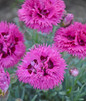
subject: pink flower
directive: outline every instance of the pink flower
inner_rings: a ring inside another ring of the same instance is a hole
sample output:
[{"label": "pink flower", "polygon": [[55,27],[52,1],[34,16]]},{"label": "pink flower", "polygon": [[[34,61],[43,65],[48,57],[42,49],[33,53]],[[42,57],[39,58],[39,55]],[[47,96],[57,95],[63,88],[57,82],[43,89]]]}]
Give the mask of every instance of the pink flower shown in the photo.
[{"label": "pink flower", "polygon": [[19,31],[16,25],[15,25],[11,23],[6,24],[8,23],[6,22],[1,22],[0,25],[0,65],[1,65],[6,68],[13,66],[16,64],[17,64],[17,63],[24,54],[25,50],[25,47],[22,33],[20,32]]},{"label": "pink flower", "polygon": [[24,57],[23,62],[18,68],[17,73],[19,80],[25,83],[27,83],[31,84],[35,88],[44,90],[53,89],[53,87],[58,86],[60,86],[58,85],[62,82],[60,81],[63,81],[65,71],[63,71],[67,68],[64,66],[66,66],[65,62],[63,58],[61,58],[61,56],[57,51],[55,47],[45,46],[40,46],[36,47],[35,45],[35,48],[30,50],[30,52],[27,52],[26,56]]},{"label": "pink flower", "polygon": [[1,89],[3,93],[6,93],[9,87],[10,81],[10,77],[8,72],[5,73],[4,69],[1,67],[0,68],[0,91]]},{"label": "pink flower", "polygon": [[74,20],[74,15],[69,13],[64,17],[64,18],[62,22],[62,26],[65,27],[67,27],[72,24],[73,18]]},{"label": "pink flower", "polygon": [[58,25],[56,24],[61,22],[60,21],[62,18],[63,13],[65,8],[65,4],[64,4],[63,0],[26,0],[22,6],[21,10],[20,8],[18,12],[18,13],[20,20],[25,22],[26,26],[33,29],[37,29],[39,31],[44,32],[49,34],[50,31],[51,33],[53,26],[54,25]]},{"label": "pink flower", "polygon": [[75,24],[70,25],[70,26],[65,28],[61,28],[56,32],[54,40],[56,42],[54,43],[55,45],[58,49],[58,50],[62,51],[66,51],[73,55],[77,56],[81,58],[82,56],[82,58],[86,57],[86,24],[82,24],[78,22],[73,23]]},{"label": "pink flower", "polygon": [[69,71],[70,75],[74,76],[74,77],[78,76],[79,72],[80,71],[76,68],[71,68]]}]

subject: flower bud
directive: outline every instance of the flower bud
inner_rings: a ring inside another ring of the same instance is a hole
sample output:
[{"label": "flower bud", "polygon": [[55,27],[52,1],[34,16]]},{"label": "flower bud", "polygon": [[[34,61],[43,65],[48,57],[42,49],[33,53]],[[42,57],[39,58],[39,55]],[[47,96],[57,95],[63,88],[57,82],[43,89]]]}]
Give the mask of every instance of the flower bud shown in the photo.
[{"label": "flower bud", "polygon": [[10,83],[13,84],[17,81],[17,75],[13,73],[13,74],[10,75]]},{"label": "flower bud", "polygon": [[8,72],[5,73],[4,69],[1,67],[0,68],[0,96],[4,96],[7,92],[9,87],[10,81],[10,77]]},{"label": "flower bud", "polygon": [[74,18],[74,15],[69,13],[63,18],[63,20],[61,24],[62,27],[66,27],[70,25],[71,25],[72,22]]},{"label": "flower bud", "polygon": [[70,75],[74,76],[74,77],[78,76],[79,72],[79,70],[78,69],[74,67],[75,68],[71,68],[69,71]]}]

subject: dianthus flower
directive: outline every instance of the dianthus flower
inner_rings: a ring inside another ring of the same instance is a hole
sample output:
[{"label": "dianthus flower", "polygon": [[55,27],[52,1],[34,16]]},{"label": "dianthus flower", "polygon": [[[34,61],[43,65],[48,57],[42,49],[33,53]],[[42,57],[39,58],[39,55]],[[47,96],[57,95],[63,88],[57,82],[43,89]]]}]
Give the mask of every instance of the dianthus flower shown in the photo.
[{"label": "dianthus flower", "polygon": [[25,22],[26,26],[33,29],[37,29],[39,31],[46,33],[48,33],[52,31],[53,25],[58,25],[56,24],[61,22],[60,21],[62,18],[65,7],[64,1],[62,0],[26,0],[22,6],[21,10],[20,8],[18,12],[18,13],[20,20]]},{"label": "dianthus flower", "polygon": [[58,86],[61,82],[62,81],[63,81],[65,71],[63,71],[67,68],[64,66],[66,66],[65,62],[63,58],[61,58],[61,56],[57,51],[55,47],[46,46],[42,45],[44,46],[40,46],[36,47],[35,45],[34,49],[31,49],[29,53],[28,51],[25,57],[24,56],[23,62],[18,68],[17,73],[19,80],[25,83],[27,83],[31,84],[35,88],[39,89],[44,90],[52,89],[53,87]]},{"label": "dianthus flower", "polygon": [[8,72],[5,73],[4,69],[1,67],[0,68],[0,94],[2,94],[2,95],[6,93],[9,87],[10,81],[10,77]]},{"label": "dianthus flower", "polygon": [[25,47],[22,33],[20,32],[19,31],[16,25],[15,25],[11,23],[6,24],[8,23],[6,22],[1,22],[0,25],[0,65],[3,67],[8,68],[15,65],[20,59],[24,54],[25,51]]},{"label": "dianthus flower", "polygon": [[57,31],[55,35],[54,41],[55,41],[54,45],[55,43],[55,46],[59,49],[57,50],[66,51],[73,55],[77,56],[81,58],[82,56],[82,58],[86,57],[86,24],[82,24],[78,22],[73,23],[75,24],[70,25],[70,26],[65,28],[61,28],[58,30]]}]

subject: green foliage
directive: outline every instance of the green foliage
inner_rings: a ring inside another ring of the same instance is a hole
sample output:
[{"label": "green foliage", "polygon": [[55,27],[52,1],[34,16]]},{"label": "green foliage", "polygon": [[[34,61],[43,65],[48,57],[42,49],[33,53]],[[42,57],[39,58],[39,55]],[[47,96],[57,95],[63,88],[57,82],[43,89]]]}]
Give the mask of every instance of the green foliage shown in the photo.
[{"label": "green foliage", "polygon": [[16,0],[19,2],[24,2],[24,0]]}]

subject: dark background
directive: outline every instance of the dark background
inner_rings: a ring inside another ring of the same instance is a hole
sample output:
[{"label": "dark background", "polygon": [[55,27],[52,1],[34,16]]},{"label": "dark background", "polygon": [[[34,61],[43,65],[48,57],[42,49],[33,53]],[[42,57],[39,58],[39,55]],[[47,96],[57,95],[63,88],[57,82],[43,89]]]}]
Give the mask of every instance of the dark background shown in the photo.
[{"label": "dark background", "polygon": [[[19,7],[20,9],[20,5],[23,4],[17,0],[0,0],[0,22],[1,20],[6,21],[6,20],[11,22],[11,20],[12,22],[14,18],[17,17],[17,11]],[[66,9],[69,13],[73,13],[75,17],[75,20],[78,21],[85,23],[86,23],[86,0],[64,0],[66,4]]]}]

